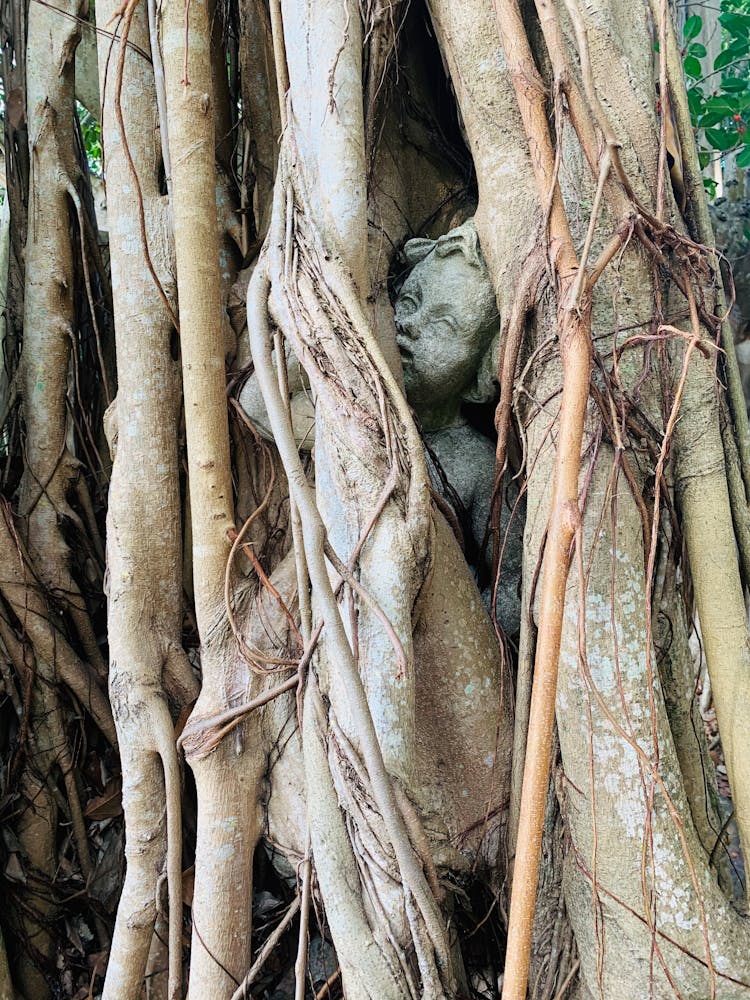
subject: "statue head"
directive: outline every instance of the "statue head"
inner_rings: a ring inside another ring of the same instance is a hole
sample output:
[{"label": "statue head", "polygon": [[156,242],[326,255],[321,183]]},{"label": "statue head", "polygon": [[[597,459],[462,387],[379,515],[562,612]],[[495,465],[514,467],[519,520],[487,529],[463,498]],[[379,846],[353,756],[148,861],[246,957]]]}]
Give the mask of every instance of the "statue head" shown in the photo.
[{"label": "statue head", "polygon": [[493,288],[473,220],[468,221],[436,240],[415,239],[405,243],[404,254],[412,268],[394,303],[397,340],[403,363],[406,394],[417,413],[454,401],[486,402],[494,393],[495,362],[499,317]]}]

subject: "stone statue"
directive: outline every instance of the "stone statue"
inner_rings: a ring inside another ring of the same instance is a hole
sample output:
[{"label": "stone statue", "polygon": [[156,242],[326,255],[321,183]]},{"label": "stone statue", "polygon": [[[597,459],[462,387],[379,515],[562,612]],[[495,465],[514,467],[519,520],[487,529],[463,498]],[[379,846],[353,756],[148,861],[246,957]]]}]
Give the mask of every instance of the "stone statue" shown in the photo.
[{"label": "stone statue", "polygon": [[[403,364],[406,395],[419,420],[428,453],[428,463],[435,488],[454,509],[463,532],[467,558],[481,583],[489,579],[488,555],[480,553],[488,523],[494,480],[495,445],[469,423],[461,411],[465,402],[484,403],[494,397],[499,320],[494,292],[473,219],[435,240],[413,239],[406,243],[403,256],[412,267],[397,296],[395,306],[397,341]],[[521,569],[523,518],[522,509],[512,521],[504,556],[498,599],[498,620],[510,635],[518,634],[520,618],[518,587]],[[295,439],[301,448],[311,450],[314,444],[314,407],[297,360],[291,352],[287,358]],[[239,401],[262,435],[271,438],[268,420],[256,379],[250,377],[241,392]],[[510,520],[509,503],[504,502],[501,520],[501,538]],[[519,490],[508,480],[505,485],[510,503],[514,502]],[[489,603],[489,587],[482,596]]]},{"label": "stone statue", "polygon": [[727,287],[728,269],[731,265],[736,298],[729,318],[735,342],[735,347],[746,403],[750,413],[750,199],[732,200],[720,196],[708,208],[714,231],[717,249],[723,253],[725,258],[721,263],[722,273]]},{"label": "stone statue", "polygon": [[[486,533],[493,489],[495,451],[493,443],[469,423],[461,411],[464,402],[483,403],[492,399],[496,390],[497,351],[500,322],[492,285],[473,220],[468,221],[436,240],[413,239],[404,246],[404,256],[412,268],[394,302],[397,340],[402,359],[407,397],[418,417],[428,449],[430,469],[436,487],[455,507],[455,496],[445,489],[437,464],[458,498],[470,537],[465,538],[468,558],[479,571],[490,569],[480,550]],[[519,510],[512,524],[505,550],[498,599],[498,618],[507,632],[517,635],[520,619],[518,584],[521,568],[523,517]],[[511,514],[505,502],[501,519],[501,538],[505,533]],[[509,500],[514,501],[519,492],[511,482],[505,484]]]}]

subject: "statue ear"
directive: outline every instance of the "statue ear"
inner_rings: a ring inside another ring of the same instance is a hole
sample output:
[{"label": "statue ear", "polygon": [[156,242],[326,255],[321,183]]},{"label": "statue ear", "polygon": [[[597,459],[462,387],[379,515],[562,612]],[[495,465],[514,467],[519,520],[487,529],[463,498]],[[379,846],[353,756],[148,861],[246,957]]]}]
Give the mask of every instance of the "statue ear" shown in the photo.
[{"label": "statue ear", "polygon": [[432,251],[436,245],[436,241],[422,238],[415,238],[406,242],[403,248],[403,254],[408,265],[412,267],[424,260]]},{"label": "statue ear", "polygon": [[463,224],[440,237],[437,242],[436,254],[442,258],[457,251],[462,252],[468,264],[475,266],[483,266],[483,260],[477,231],[473,219],[469,219]]},{"label": "statue ear", "polygon": [[463,394],[461,398],[464,402],[482,404],[487,402],[494,397],[497,387],[497,372],[499,360],[499,349],[500,331],[498,330],[492,338],[482,357],[474,382]]}]

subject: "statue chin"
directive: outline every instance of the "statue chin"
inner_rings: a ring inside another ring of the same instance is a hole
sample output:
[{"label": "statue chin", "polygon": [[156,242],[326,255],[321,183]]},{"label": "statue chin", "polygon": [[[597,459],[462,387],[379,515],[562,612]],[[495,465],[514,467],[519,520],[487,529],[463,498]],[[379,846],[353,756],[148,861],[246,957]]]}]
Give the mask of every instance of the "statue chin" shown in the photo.
[{"label": "statue chin", "polygon": [[418,412],[420,407],[420,392],[422,385],[421,380],[415,371],[412,362],[408,359],[403,369],[405,393],[411,406]]}]

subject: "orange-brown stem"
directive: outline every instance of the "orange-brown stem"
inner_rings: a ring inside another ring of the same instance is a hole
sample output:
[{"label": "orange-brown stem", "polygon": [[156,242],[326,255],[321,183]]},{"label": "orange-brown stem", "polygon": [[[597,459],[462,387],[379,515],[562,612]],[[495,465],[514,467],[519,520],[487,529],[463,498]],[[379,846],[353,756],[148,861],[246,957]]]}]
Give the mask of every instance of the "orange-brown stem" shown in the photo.
[{"label": "orange-brown stem", "polygon": [[555,157],[546,116],[544,87],[534,62],[516,0],[495,0],[497,23],[528,142],[539,198],[548,213],[550,262],[558,287],[558,331],[563,369],[563,385],[558,444],[542,584],[534,677],[509,920],[503,1000],[524,1000],[526,992],[543,823],[554,721],[558,665],[571,546],[579,523],[578,484],[582,438],[591,371],[590,298],[588,286],[576,303],[570,301],[579,265],[555,171]]}]

